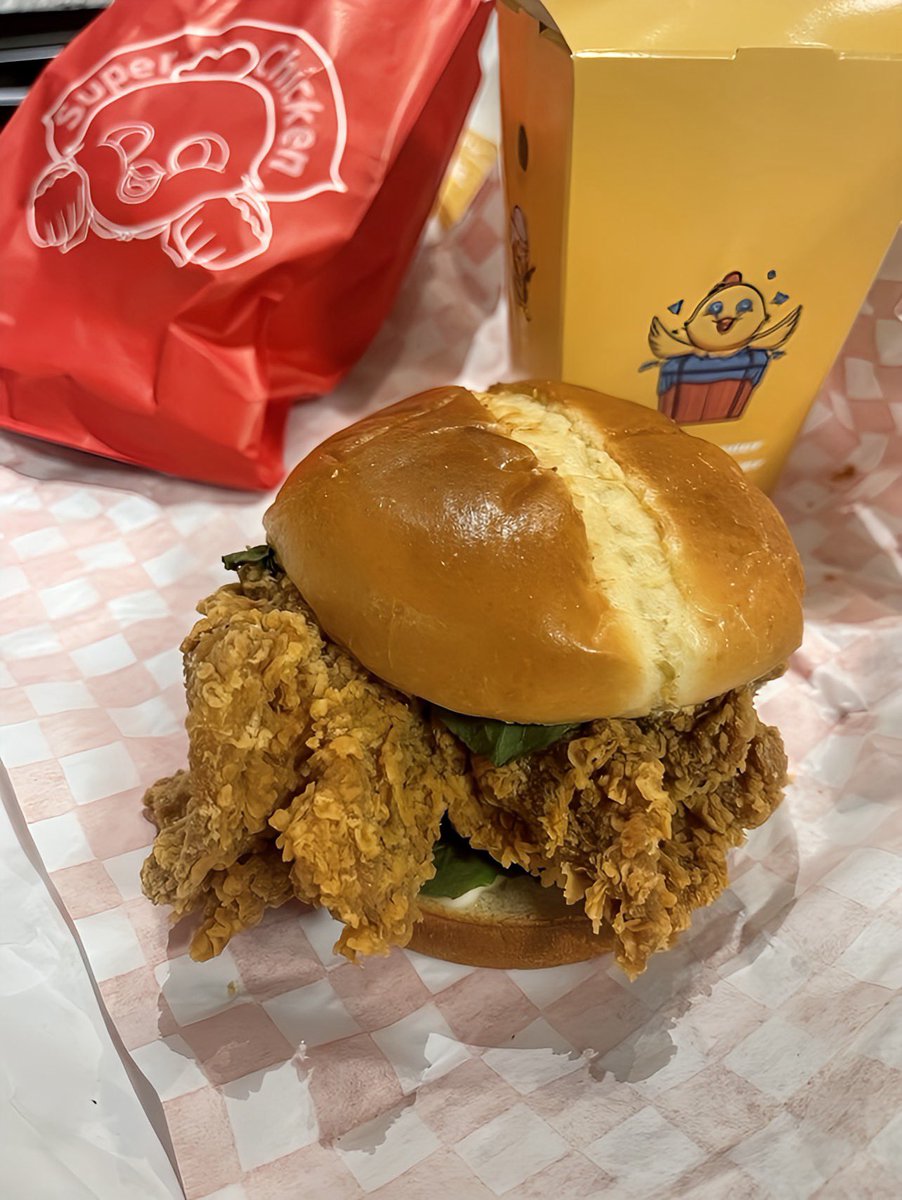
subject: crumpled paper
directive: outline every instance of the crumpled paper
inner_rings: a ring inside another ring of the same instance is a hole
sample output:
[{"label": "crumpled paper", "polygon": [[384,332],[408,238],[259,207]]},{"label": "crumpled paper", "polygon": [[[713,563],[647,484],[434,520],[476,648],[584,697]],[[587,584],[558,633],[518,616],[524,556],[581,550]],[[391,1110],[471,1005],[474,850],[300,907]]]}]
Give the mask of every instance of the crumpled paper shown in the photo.
[{"label": "crumpled paper", "polygon": [[6,1196],[61,1197],[78,1200],[117,1196],[117,1200],[170,1200],[183,1195],[163,1146],[169,1139],[158,1098],[111,1036],[71,930],[54,901],[4,771],[0,768],[0,1025],[0,1160],[3,1164],[3,1189]]},{"label": "crumpled paper", "polygon": [[[438,962],[402,950],[358,968],[331,954],[338,927],[328,914],[286,905],[207,964],[187,959],[187,931],[141,897],[137,875],[153,831],[140,814],[143,787],[185,761],[179,641],[192,622],[194,603],[223,581],[219,555],[259,539],[264,500],[179,482],[12,437],[1,441],[0,501],[7,544],[0,603],[4,761],[32,836],[87,956],[107,1011],[130,1056],[158,1095],[187,1197],[256,1200],[298,1194],[343,1197],[572,1197],[898,1195],[902,1178],[902,826],[897,802],[902,765],[902,241],[890,257],[794,452],[777,497],[802,551],[808,578],[807,635],[787,674],[761,694],[762,715],[783,728],[794,777],[784,807],[732,857],[732,888],[633,985],[607,960],[544,971],[486,971]],[[330,399],[295,412],[289,434],[290,462],[344,423],[416,390],[454,379],[479,387],[505,375],[500,194],[495,183],[460,227],[425,244],[390,322],[346,384]]]}]

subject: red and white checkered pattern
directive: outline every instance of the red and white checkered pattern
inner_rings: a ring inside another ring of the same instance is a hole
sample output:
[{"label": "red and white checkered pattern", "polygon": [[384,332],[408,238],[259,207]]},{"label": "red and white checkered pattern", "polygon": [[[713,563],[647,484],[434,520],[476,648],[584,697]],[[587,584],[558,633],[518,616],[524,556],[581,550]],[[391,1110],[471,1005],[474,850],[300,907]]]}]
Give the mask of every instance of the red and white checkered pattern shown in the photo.
[{"label": "red and white checkered pattern", "polygon": [[[179,482],[11,437],[0,442],[5,555],[0,582],[0,637],[4,759],[38,848],[82,940],[112,1021],[162,1101],[188,1197],[221,1200],[281,1200],[284,1196],[420,1198],[725,1196],[896,1196],[902,1192],[902,1011],[902,824],[898,810],[902,751],[902,241],[879,279],[793,455],[778,498],[807,561],[808,636],[788,675],[770,686],[762,708],[784,731],[796,775],[785,806],[733,859],[734,887],[632,986],[606,961],[540,972],[474,970],[400,952],[357,968],[331,954],[338,927],[327,914],[286,906],[205,965],[186,958],[187,935],[141,897],[137,874],[152,833],[139,809],[143,787],[185,760],[179,641],[192,622],[194,602],[223,581],[218,555],[259,539],[264,500]],[[496,188],[448,239],[425,246],[387,327],[349,381],[331,399],[295,410],[289,440],[292,460],[344,423],[405,394],[453,378],[482,385],[503,373],[504,316],[498,308],[500,206]]]}]

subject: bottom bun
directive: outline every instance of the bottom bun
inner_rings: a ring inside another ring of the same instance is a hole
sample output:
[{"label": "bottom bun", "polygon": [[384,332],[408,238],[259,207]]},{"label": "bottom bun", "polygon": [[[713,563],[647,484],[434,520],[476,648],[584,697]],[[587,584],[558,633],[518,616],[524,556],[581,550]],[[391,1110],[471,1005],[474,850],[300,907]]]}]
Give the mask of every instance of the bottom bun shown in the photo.
[{"label": "bottom bun", "polygon": [[567,905],[559,888],[543,888],[535,879],[526,875],[501,879],[491,887],[477,890],[457,900],[421,895],[418,900],[422,916],[415,926],[408,948],[428,956],[471,966],[507,969],[545,968],[583,961],[607,952],[612,948],[613,939],[607,929],[595,935],[591,923],[582,911]]}]

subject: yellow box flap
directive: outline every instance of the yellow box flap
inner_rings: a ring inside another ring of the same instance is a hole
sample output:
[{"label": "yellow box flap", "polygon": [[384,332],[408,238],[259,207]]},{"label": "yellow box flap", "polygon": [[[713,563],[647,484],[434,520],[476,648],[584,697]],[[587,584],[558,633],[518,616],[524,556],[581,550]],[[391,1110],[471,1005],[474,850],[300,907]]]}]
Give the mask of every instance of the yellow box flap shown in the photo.
[{"label": "yellow box flap", "polygon": [[656,55],[689,54],[724,56],[746,47],[788,47],[822,45],[844,54],[883,57],[902,55],[902,0],[823,0],[815,5],[811,0],[544,0],[520,0],[520,5],[544,24],[559,31],[573,54],[620,52]]}]

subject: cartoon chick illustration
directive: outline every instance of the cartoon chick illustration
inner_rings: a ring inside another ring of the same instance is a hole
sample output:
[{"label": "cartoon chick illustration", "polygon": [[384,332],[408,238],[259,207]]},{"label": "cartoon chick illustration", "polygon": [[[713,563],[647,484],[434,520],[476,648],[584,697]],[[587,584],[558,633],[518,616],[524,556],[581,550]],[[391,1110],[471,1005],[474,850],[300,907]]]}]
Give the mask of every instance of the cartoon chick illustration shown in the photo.
[{"label": "cartoon chick illustration", "polygon": [[658,389],[659,410],[683,424],[736,419],[743,414],[753,391],[759,385],[774,354],[793,335],[801,315],[801,305],[777,322],[771,322],[762,291],[745,281],[739,271],[727,273],[696,306],[680,330],[668,329],[660,318],[655,315],[648,334],[649,347],[661,364]]}]

